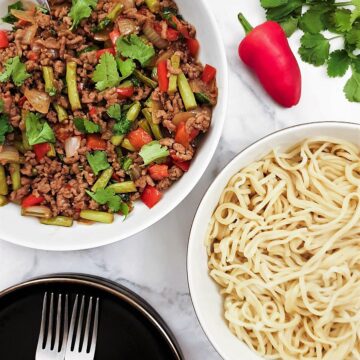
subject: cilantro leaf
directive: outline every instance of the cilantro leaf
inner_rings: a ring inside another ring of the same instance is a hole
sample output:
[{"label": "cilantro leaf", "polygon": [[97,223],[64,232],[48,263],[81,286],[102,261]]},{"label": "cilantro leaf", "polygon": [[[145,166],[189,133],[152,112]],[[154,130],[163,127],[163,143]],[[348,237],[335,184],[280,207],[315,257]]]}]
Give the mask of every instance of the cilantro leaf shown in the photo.
[{"label": "cilantro leaf", "polygon": [[351,11],[347,9],[337,9],[331,14],[330,18],[331,24],[331,30],[338,33],[343,33],[348,31],[351,30],[352,26],[351,21]]},{"label": "cilantro leaf", "polygon": [[300,29],[306,32],[313,34],[319,33],[325,29],[325,24],[322,17],[323,17],[323,10],[310,9],[302,15],[299,21],[299,25]]},{"label": "cilantro leaf", "polygon": [[120,104],[113,104],[115,105],[111,105],[107,110],[107,114],[112,118],[119,121],[121,120],[121,115],[122,113]]},{"label": "cilantro leaf", "polygon": [[282,5],[287,4],[288,0],[260,0],[261,6],[266,9],[270,8],[274,8]]},{"label": "cilantro leaf", "polygon": [[280,23],[280,24],[285,32],[287,37],[289,37],[296,31],[298,27],[299,19],[298,17],[292,17],[292,16],[288,18],[288,19],[281,22]]},{"label": "cilantro leaf", "polygon": [[134,34],[130,34],[132,35],[120,37],[116,42],[116,46],[117,50],[123,57],[128,58],[139,61],[143,68],[155,55],[155,51],[153,46],[145,43],[140,37]]},{"label": "cilantro leaf", "polygon": [[327,71],[329,77],[340,77],[344,75],[349,67],[351,62],[351,60],[346,50],[336,50],[330,54]]},{"label": "cilantro leaf", "polygon": [[113,55],[108,53],[106,53],[101,56],[99,64],[97,65],[93,75],[93,81],[96,82],[96,89],[100,91],[113,87],[119,84],[120,80],[121,80],[117,69],[117,64],[115,59]]},{"label": "cilantro leaf", "polygon": [[129,59],[123,61],[120,59],[115,60],[117,61],[118,68],[121,74],[121,80],[119,81],[122,81],[131,76],[136,68],[136,65],[133,60]]},{"label": "cilantro leaf", "polygon": [[353,68],[353,72],[351,77],[347,82],[344,88],[344,92],[347,99],[351,102],[360,102],[360,73],[356,72]]},{"label": "cilantro leaf", "polygon": [[6,23],[13,24],[19,20],[15,17],[15,16],[11,14],[11,11],[12,9],[17,10],[24,10],[24,8],[21,0],[16,2],[8,6],[8,13],[4,18],[3,16],[2,21]]},{"label": "cilantro leaf", "polygon": [[98,175],[100,171],[104,170],[110,167],[110,165],[108,162],[106,152],[102,151],[96,151],[93,153],[87,153],[86,156],[87,160],[95,175]]},{"label": "cilantro leaf", "polygon": [[124,204],[120,196],[115,194],[115,191],[112,189],[106,188],[108,189],[100,189],[95,192],[96,193],[86,190],[86,193],[94,200],[101,205],[108,205],[109,209],[113,212],[117,212],[121,211],[125,216],[128,214],[128,208],[127,204]]},{"label": "cilantro leaf", "polygon": [[329,40],[325,38],[322,34],[313,34],[305,33],[301,39],[301,46],[299,50],[299,53],[303,61],[318,66],[322,65],[325,63],[329,56],[330,47]]},{"label": "cilantro leaf", "polygon": [[350,19],[351,24],[354,24],[356,20],[360,17],[360,0],[352,0],[352,3],[355,7],[356,8],[352,11]]},{"label": "cilantro leaf", "polygon": [[71,30],[75,29],[79,24],[81,20],[90,17],[91,14],[93,9],[97,6],[97,0],[72,0],[72,6],[70,10],[69,15],[72,20],[72,23]]},{"label": "cilantro leaf", "polygon": [[87,119],[83,118],[74,118],[74,122],[75,126],[80,132],[88,134],[98,133],[101,130],[99,125]]},{"label": "cilantro leaf", "polygon": [[127,134],[131,130],[133,123],[133,122],[127,119],[126,114],[122,114],[120,121],[117,122],[114,126],[112,130],[115,135],[123,135]]},{"label": "cilantro leaf", "polygon": [[38,144],[49,142],[54,144],[56,140],[54,133],[52,129],[46,121],[41,120],[41,115],[37,113],[28,112],[26,116],[25,122],[26,130],[26,135],[31,146]]},{"label": "cilantro leaf", "polygon": [[21,63],[20,58],[21,57],[17,56],[7,60],[5,64],[5,69],[0,75],[0,82],[4,82],[9,81],[11,77],[13,79],[12,80],[16,86],[21,86],[25,80],[32,76],[28,73],[27,73],[25,64]]},{"label": "cilantro leaf", "polygon": [[8,117],[6,114],[0,114],[0,145],[4,143],[5,139],[5,135],[12,132],[13,131],[13,127],[10,125]]},{"label": "cilantro leaf", "polygon": [[0,98],[0,113],[3,113],[4,111],[4,103],[3,99]]},{"label": "cilantro leaf", "polygon": [[147,165],[155,161],[168,156],[169,154],[169,150],[165,147],[161,146],[161,144],[157,141],[153,141],[143,146],[140,151],[139,154],[143,159],[144,160],[144,164]]},{"label": "cilantro leaf", "polygon": [[268,20],[281,21],[285,20],[288,16],[296,14],[298,15],[301,10],[303,4],[303,0],[288,0],[286,3],[280,6],[268,8],[266,12],[267,18]]},{"label": "cilantro leaf", "polygon": [[357,48],[360,48],[360,29],[354,28],[353,28],[345,34],[345,39],[347,44],[353,45]]},{"label": "cilantro leaf", "polygon": [[117,195],[114,195],[108,202],[108,206],[110,210],[110,211],[115,212],[115,213],[120,211],[122,202],[121,197]]}]

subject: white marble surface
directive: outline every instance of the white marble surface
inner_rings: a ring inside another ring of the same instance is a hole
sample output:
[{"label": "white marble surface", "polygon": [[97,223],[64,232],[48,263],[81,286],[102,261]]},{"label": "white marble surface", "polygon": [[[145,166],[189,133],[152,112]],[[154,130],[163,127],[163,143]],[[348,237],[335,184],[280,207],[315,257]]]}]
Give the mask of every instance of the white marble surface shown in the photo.
[{"label": "white marble surface", "polygon": [[[304,80],[304,93],[300,105],[294,109],[286,110],[275,105],[261,90],[254,79],[239,62],[237,55],[237,45],[244,35],[236,19],[237,11],[244,10],[253,23],[262,21],[265,17],[255,0],[224,0],[220,2],[216,0],[206,0],[216,17],[225,42],[230,70],[230,99],[226,125],[216,156],[199,184],[183,203],[164,219],[151,228],[122,242],[98,249],[69,253],[53,253],[22,248],[0,241],[0,290],[32,277],[59,272],[77,272],[93,274],[113,280],[127,286],[145,298],[165,319],[175,334],[183,350],[186,359],[197,360],[215,360],[220,358],[207,340],[196,319],[189,295],[186,273],[186,253],[189,229],[198,204],[211,181],[230,159],[243,148],[263,136],[278,129],[302,122],[328,120],[338,120],[357,121],[360,105],[347,103],[340,91],[345,80],[326,79],[325,69],[316,69],[301,63]],[[292,47],[296,47],[299,35],[292,38]]]}]

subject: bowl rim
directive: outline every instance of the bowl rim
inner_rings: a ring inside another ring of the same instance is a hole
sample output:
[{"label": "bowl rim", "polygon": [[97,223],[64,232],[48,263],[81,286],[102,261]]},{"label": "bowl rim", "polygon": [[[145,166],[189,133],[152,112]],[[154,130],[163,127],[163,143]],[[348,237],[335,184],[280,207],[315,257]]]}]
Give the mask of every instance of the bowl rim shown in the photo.
[{"label": "bowl rim", "polygon": [[217,106],[219,110],[216,120],[219,125],[218,129],[214,135],[214,144],[208,152],[204,156],[204,160],[199,164],[197,173],[193,175],[192,185],[179,191],[170,205],[161,211],[155,212],[153,216],[149,216],[147,220],[131,228],[127,228],[117,235],[108,236],[96,242],[81,243],[73,242],[71,247],[63,247],[59,241],[57,243],[49,242],[50,246],[33,244],[23,240],[25,237],[12,236],[11,234],[0,234],[0,239],[13,244],[27,248],[50,251],[65,251],[63,252],[93,249],[115,243],[137,235],[158,222],[169,214],[185,200],[188,195],[192,192],[206,171],[214,155],[222,135],[224,127],[228,106],[229,80],[229,70],[226,55],[225,48],[220,29],[217,23],[215,16],[208,6],[206,0],[198,0],[204,10],[210,26],[213,28],[215,39],[214,40],[221,50],[218,52],[219,62],[222,66],[222,101]]},{"label": "bowl rim", "polygon": [[[193,218],[189,232],[187,249],[186,266],[187,282],[190,294],[190,299],[197,319],[206,337],[217,353],[223,360],[235,360],[225,356],[218,341],[218,338],[209,332],[205,324],[205,319],[200,315],[198,310],[200,306],[200,303],[194,295],[194,288],[192,275],[191,271],[192,265],[191,259],[192,255],[191,248],[196,239],[194,235],[198,219],[203,208],[207,203],[213,189],[216,185],[225,175],[228,169],[238,162],[245,152],[249,151],[263,141],[276,136],[280,133],[286,133],[298,128],[302,128],[318,126],[323,127],[330,125],[337,127],[346,126],[354,126],[360,128],[360,123],[341,121],[316,121],[312,122],[297,124],[280,129],[270,133],[253,142],[245,147],[232,158],[220,171],[208,187],[197,207],[196,212]],[[253,353],[257,356],[259,360],[264,359],[254,352]],[[229,336],[236,336],[231,333],[229,329]]]}]

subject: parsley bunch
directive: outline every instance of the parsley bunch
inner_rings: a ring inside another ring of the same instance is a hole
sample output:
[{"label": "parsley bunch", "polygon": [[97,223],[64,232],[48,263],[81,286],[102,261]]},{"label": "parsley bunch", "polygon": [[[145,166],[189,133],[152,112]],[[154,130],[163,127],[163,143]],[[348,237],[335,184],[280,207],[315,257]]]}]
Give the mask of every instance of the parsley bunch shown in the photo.
[{"label": "parsley bunch", "polygon": [[[302,30],[304,34],[301,39],[301,46],[298,50],[302,60],[315,66],[327,65],[327,73],[329,77],[341,77],[345,75],[350,68],[352,74],[344,86],[344,92],[347,99],[352,102],[360,102],[360,57],[359,53],[360,47],[360,0],[343,1],[329,0],[260,0],[262,6],[266,11],[267,19],[278,22],[284,29],[287,35],[290,36],[298,29]],[[343,42],[342,48],[331,51],[331,42],[339,37]]]}]

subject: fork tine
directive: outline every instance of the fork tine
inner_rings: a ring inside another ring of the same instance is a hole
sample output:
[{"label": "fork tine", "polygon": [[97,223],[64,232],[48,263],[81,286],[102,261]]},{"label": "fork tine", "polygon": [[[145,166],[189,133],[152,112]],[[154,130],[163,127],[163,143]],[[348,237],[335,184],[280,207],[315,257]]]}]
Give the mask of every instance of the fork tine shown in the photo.
[{"label": "fork tine", "polygon": [[45,347],[49,348],[50,349],[52,348],[51,344],[52,342],[52,338],[53,320],[54,314],[53,307],[54,299],[54,295],[55,294],[51,293],[50,302],[49,318],[48,325],[48,330],[46,343]]},{"label": "fork tine", "polygon": [[76,339],[74,347],[74,351],[79,351],[80,353],[80,344],[82,328],[83,324],[84,310],[85,300],[85,296],[82,296],[82,298],[79,316],[78,324],[77,328]]},{"label": "fork tine", "polygon": [[62,343],[61,347],[60,352],[64,351],[67,345],[68,335],[68,296],[66,293],[65,300],[64,316],[64,320],[63,327],[64,325],[63,332],[63,336]]},{"label": "fork tine", "polygon": [[44,338],[45,329],[46,319],[47,300],[47,293],[45,293],[43,300],[42,315],[41,319],[41,323],[38,341],[37,347],[37,351],[38,351],[43,348]]},{"label": "fork tine", "polygon": [[83,342],[82,351],[87,352],[88,346],[89,345],[88,342],[90,330],[91,320],[92,311],[93,303],[93,299],[94,298],[90,297],[89,305],[87,314],[86,325],[84,334],[84,338]]},{"label": "fork tine", "polygon": [[56,321],[56,330],[54,346],[54,349],[57,353],[59,349],[60,332],[61,328],[61,324],[62,306],[62,296],[60,293],[58,296],[57,312]]},{"label": "fork tine", "polygon": [[97,298],[96,303],[95,313],[94,320],[92,337],[91,344],[89,352],[93,357],[95,354],[97,339],[98,328],[99,310],[99,298]]},{"label": "fork tine", "polygon": [[73,337],[75,327],[76,319],[78,304],[78,295],[76,295],[76,297],[73,308],[72,314],[69,331],[68,337],[67,348],[66,352],[70,352],[72,347]]}]

